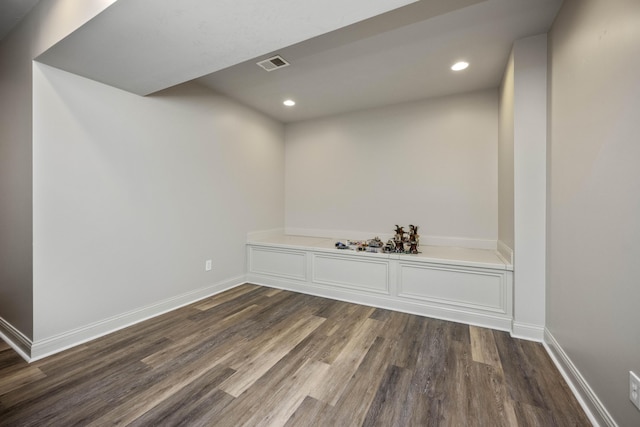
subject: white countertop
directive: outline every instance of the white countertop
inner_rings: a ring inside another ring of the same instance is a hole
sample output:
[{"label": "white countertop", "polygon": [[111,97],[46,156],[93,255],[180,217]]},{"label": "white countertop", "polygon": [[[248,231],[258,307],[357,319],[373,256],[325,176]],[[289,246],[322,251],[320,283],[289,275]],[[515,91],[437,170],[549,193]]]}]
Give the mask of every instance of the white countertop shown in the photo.
[{"label": "white countertop", "polygon": [[369,257],[378,257],[390,259],[398,259],[404,261],[413,261],[496,269],[513,271],[513,266],[509,264],[494,250],[464,248],[441,246],[419,246],[420,254],[378,253],[361,252],[345,249],[336,249],[335,244],[339,239],[277,234],[266,236],[249,238],[247,243],[251,245],[266,246],[273,246],[292,249],[298,249],[337,253]]}]

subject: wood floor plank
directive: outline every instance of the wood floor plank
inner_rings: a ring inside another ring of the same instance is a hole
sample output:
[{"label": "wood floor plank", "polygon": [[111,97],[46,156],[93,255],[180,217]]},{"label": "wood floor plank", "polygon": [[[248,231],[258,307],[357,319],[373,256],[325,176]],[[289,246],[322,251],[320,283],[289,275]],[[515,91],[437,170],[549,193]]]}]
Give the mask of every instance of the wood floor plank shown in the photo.
[{"label": "wood floor plank", "polygon": [[403,313],[394,313],[387,323],[384,328],[384,336],[391,340],[392,344],[392,350],[390,356],[389,364],[413,370],[416,365],[418,356],[427,330],[428,320],[419,316],[414,316]]},{"label": "wood floor plank", "polygon": [[179,367],[174,371],[164,371],[160,373],[156,373],[157,377],[154,381],[153,386],[136,392],[118,406],[86,425],[96,427],[108,424],[121,425],[127,425],[131,423],[164,402],[171,400],[185,388],[202,376],[209,375],[211,370],[221,373],[225,377],[233,371],[212,361],[210,364],[204,363],[195,366],[189,365]]},{"label": "wood floor plank", "polygon": [[583,424],[558,424],[549,410],[519,402],[514,402],[514,410],[516,414],[517,421],[517,425],[521,427],[546,427],[575,426],[589,426],[591,423]]},{"label": "wood floor plank", "polygon": [[123,366],[134,363],[138,363],[140,359],[166,345],[167,340],[161,339],[152,341],[145,339],[139,339],[128,348],[119,348],[101,358],[87,360],[82,364],[59,371],[57,376],[50,373],[40,380],[18,388],[9,393],[3,394],[0,398],[5,405],[12,407],[20,407],[27,406],[34,407],[50,405],[55,401],[64,399],[65,393],[70,392],[89,381],[95,382],[111,375]]},{"label": "wood floor plank", "polygon": [[248,284],[211,297],[28,365],[7,345],[0,346],[0,426],[103,426],[107,425],[210,426],[456,426],[587,426],[589,421],[541,344],[511,338],[507,333]]},{"label": "wood floor plank", "polygon": [[355,308],[360,305],[343,301],[334,301],[322,298],[323,304],[319,308],[314,314],[315,315],[320,317],[329,318],[334,318],[344,312]]},{"label": "wood floor plank", "polygon": [[298,407],[295,412],[291,415],[284,426],[287,427],[299,427],[320,426],[325,418],[327,413],[331,410],[331,407],[325,403],[313,398],[309,396],[306,396],[302,403]]},{"label": "wood floor plank", "polygon": [[[235,339],[237,335],[243,338],[242,342],[234,346],[232,354],[225,356],[229,365],[238,367],[251,362],[259,354],[263,353],[284,339],[291,329],[299,325],[307,319],[313,318],[319,325],[310,333],[313,333],[320,328],[326,319],[311,315],[313,308],[304,307],[299,307],[298,311],[290,313],[288,317],[278,319],[278,322],[266,322],[256,326],[253,321],[240,329],[232,327],[225,330],[225,335],[232,334],[229,339]],[[257,316],[262,316],[263,313],[258,313]],[[251,329],[250,334],[246,329]]]},{"label": "wood floor plank", "polygon": [[373,319],[381,321],[387,321],[394,312],[393,311],[380,308],[376,308],[370,317]]},{"label": "wood floor plank", "polygon": [[310,377],[310,372],[306,368],[310,366],[311,359],[299,357],[300,353],[293,352],[288,354],[256,381],[254,385],[244,392],[222,411],[218,420],[221,425],[242,425],[247,423],[258,412],[264,417],[270,412],[274,411],[274,407],[280,404],[287,406],[288,402],[281,402],[273,398],[275,390],[291,389],[291,381],[296,381],[301,377]]},{"label": "wood floor plank", "polygon": [[401,418],[405,404],[406,392],[409,388],[412,376],[412,371],[391,364],[387,369],[375,396],[374,400],[369,407],[363,426],[377,426],[384,427],[393,425]]},{"label": "wood floor plank", "polygon": [[535,380],[539,385],[541,390],[556,390],[560,392],[551,399],[545,392],[545,406],[552,415],[552,417],[557,425],[589,425],[588,419],[581,409],[577,399],[573,395],[549,356],[541,345],[531,342],[523,342],[522,347],[529,364],[534,367]]},{"label": "wood floor plank", "polygon": [[264,289],[260,288],[254,288],[247,292],[242,293],[231,299],[224,298],[224,294],[218,294],[219,298],[225,301],[218,303],[212,308],[205,310],[199,310],[187,318],[203,327],[216,323],[220,319],[245,308],[252,305],[265,305],[272,302],[264,296]]},{"label": "wood floor plank", "polygon": [[[104,394],[114,390],[120,392],[136,387],[135,382],[132,378],[137,377],[135,373],[149,369],[139,362],[132,364],[100,371],[92,376],[93,372],[86,372],[82,375],[71,378],[57,378],[57,382],[51,387],[42,388],[42,383],[35,387],[30,386],[26,390],[36,389],[25,399],[21,399],[18,403],[5,400],[5,396],[12,397],[11,393],[2,396],[3,403],[11,405],[3,414],[3,418],[10,425],[85,425],[79,422],[99,415],[103,407],[117,400],[118,395],[111,395],[108,402],[103,399]],[[143,378],[146,386],[151,381],[149,377],[143,375],[138,378]],[[83,411],[76,411],[75,408],[83,408]],[[17,391],[25,391],[24,387]],[[49,382],[49,377],[44,380]],[[126,380],[126,385],[121,382]]]},{"label": "wood floor plank", "polygon": [[[512,400],[509,395],[502,371],[501,366],[494,366],[479,362],[474,362],[470,373],[471,377],[470,390],[473,395],[471,396],[477,413],[476,419],[485,423],[492,423],[497,427],[508,427],[518,425]],[[474,392],[482,389],[482,393]]]},{"label": "wood floor plank", "polygon": [[210,405],[219,405],[223,402],[229,403],[234,399],[225,393],[218,389],[218,385],[234,373],[232,369],[221,367],[217,369],[211,369],[172,395],[167,399],[160,401],[151,409],[145,412],[129,425],[134,426],[167,425],[177,425],[181,424],[192,425],[209,413]]},{"label": "wood floor plank", "polygon": [[494,337],[498,351],[501,365],[503,369],[511,399],[515,401],[546,409],[547,410],[546,399],[540,385],[535,379],[535,367],[530,364],[522,347],[522,340],[511,338],[507,333],[503,332],[494,331]]},{"label": "wood floor plank", "polygon": [[492,331],[488,329],[473,326],[469,326],[472,355],[474,361],[487,364],[501,369],[500,357],[499,357]]},{"label": "wood floor plank", "polygon": [[220,389],[235,397],[239,396],[273,366],[293,348],[301,341],[317,328],[326,319],[313,316],[309,318],[304,318],[293,324],[291,328],[284,330],[282,334],[273,340],[269,341],[267,345],[258,351],[252,354],[252,357],[243,359],[240,363],[232,363],[231,365],[237,372],[227,380],[221,384]]},{"label": "wood floor plank", "polygon": [[47,376],[38,368],[30,365],[29,367],[11,370],[14,372],[7,372],[10,370],[6,368],[5,372],[0,372],[0,395],[5,394],[11,391],[43,378]]},{"label": "wood floor plank", "polygon": [[[47,420],[46,425],[85,426],[98,417],[118,406],[138,390],[146,389],[153,383],[152,378],[148,375],[149,369],[144,364],[137,362],[113,370],[109,375],[101,376],[90,383],[84,382],[78,382],[68,386],[59,393],[45,396],[41,405],[37,404],[30,407],[31,411],[31,416],[27,418],[22,418],[21,422],[33,421],[33,425],[42,425],[42,421]],[[82,407],[82,411],[75,410]],[[39,411],[33,410],[40,407]]]},{"label": "wood floor plank", "polygon": [[473,366],[469,347],[462,343],[451,338],[447,341],[445,363],[447,371],[447,376],[441,375],[443,383],[440,387],[443,391],[442,402],[442,411],[439,415],[443,421],[442,425],[451,426],[465,425],[471,419],[477,420],[479,425],[484,425],[488,422],[493,424],[496,420],[485,418],[477,396],[473,391],[471,373]]},{"label": "wood floor plank", "polygon": [[373,319],[367,318],[362,324],[353,337],[342,350],[334,362],[330,365],[330,369],[328,375],[333,381],[326,381],[311,391],[310,396],[329,404],[333,406],[342,395],[347,383],[358,367],[370,348],[373,344],[380,328],[380,322]]},{"label": "wood floor plank", "polygon": [[354,336],[368,319],[373,310],[371,307],[356,306],[347,308],[344,312],[334,317],[328,319],[323,326],[322,331],[327,330],[327,339],[322,343],[323,349],[315,356],[321,361],[325,363],[332,364],[344,349],[348,342],[352,340]]},{"label": "wood floor plank", "polygon": [[260,410],[252,412],[250,418],[242,425],[249,426],[283,426],[300,405],[305,398],[316,385],[323,380],[329,369],[329,365],[321,362],[313,361],[307,359],[303,365],[293,374],[287,382],[280,387],[272,390],[260,406]]},{"label": "wood floor plank", "polygon": [[389,343],[383,338],[378,336],[367,352],[365,356],[346,386],[340,397],[335,404],[330,416],[326,419],[327,425],[340,425],[345,420],[349,420],[349,425],[360,426],[366,418],[368,410],[374,400],[377,391],[382,381],[388,365]]},{"label": "wood floor plank", "polygon": [[[171,344],[167,346],[160,351],[146,357],[143,362],[151,366],[157,367],[163,364],[172,363],[177,354],[181,354],[198,346],[209,336],[215,336],[227,328],[244,320],[250,319],[257,311],[261,309],[258,305],[252,304],[221,319],[216,323],[207,327],[194,330],[189,333],[182,332],[183,338],[177,340],[173,339]],[[169,334],[169,339],[172,339],[173,334]],[[184,322],[190,322],[188,319]]]},{"label": "wood floor plank", "polygon": [[[16,352],[12,350],[10,346],[5,345],[4,349],[0,351],[0,373],[4,372],[8,369],[14,369],[20,365],[23,360]],[[5,343],[0,340],[0,343]]]},{"label": "wood floor plank", "polygon": [[263,294],[266,295],[264,296],[270,297],[274,296],[283,291],[281,290],[283,289],[272,288]]},{"label": "wood floor plank", "polygon": [[464,324],[455,322],[449,322],[451,334],[451,339],[462,343],[466,345],[470,345],[470,336],[469,325]]},{"label": "wood floor plank", "polygon": [[444,420],[444,406],[445,390],[448,386],[444,376],[450,368],[447,364],[447,351],[449,339],[445,334],[443,321],[427,319],[424,333],[418,338],[419,342],[418,356],[408,392],[405,406],[398,421],[401,425],[440,426]]},{"label": "wood floor plank", "polygon": [[285,291],[284,291],[272,297],[267,298],[269,303],[265,308],[256,314],[252,320],[253,326],[244,330],[243,334],[248,340],[253,340],[263,335],[265,330],[271,330],[282,324],[291,318],[302,315],[307,316],[323,317],[313,315],[317,311],[318,303],[317,297]]}]

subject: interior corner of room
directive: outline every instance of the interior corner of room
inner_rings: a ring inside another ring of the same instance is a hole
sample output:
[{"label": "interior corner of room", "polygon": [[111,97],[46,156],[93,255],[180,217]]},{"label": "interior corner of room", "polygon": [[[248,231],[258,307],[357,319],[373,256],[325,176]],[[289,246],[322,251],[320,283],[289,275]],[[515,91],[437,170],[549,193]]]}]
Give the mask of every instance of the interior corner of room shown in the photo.
[{"label": "interior corner of room", "polygon": [[[640,2],[620,0],[493,0],[427,1],[397,0],[290,4],[286,1],[229,3],[212,15],[205,2],[189,1],[180,8],[168,0],[154,2],[90,0],[78,6],[67,0],[42,0],[0,20],[0,176],[0,335],[27,360],[35,360],[248,282],[505,330],[515,337],[541,342],[595,425],[637,425],[640,413],[629,401],[629,371],[640,372],[638,257],[640,253],[639,125]],[[337,239],[388,238],[396,225],[419,224],[423,254],[383,256],[342,252],[331,247]],[[290,65],[269,72],[255,64],[277,55]],[[452,71],[452,64],[467,61],[468,69]]]}]

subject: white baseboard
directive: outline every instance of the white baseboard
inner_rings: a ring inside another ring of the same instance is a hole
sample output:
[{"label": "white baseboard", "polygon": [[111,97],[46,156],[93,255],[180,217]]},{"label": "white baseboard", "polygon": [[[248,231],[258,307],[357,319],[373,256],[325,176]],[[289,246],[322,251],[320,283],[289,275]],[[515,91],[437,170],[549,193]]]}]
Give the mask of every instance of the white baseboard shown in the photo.
[{"label": "white baseboard", "polygon": [[597,427],[602,426],[617,427],[616,423],[605,407],[577,368],[549,330],[545,328],[543,344],[556,366],[567,383],[593,425]]},{"label": "white baseboard", "polygon": [[511,331],[511,337],[522,339],[539,342],[543,342],[544,338],[544,326],[542,325],[531,324],[513,321]]},{"label": "white baseboard", "polygon": [[514,254],[513,249],[500,240],[498,240],[497,243],[497,251],[500,256],[508,263],[513,266],[514,262]]},{"label": "white baseboard", "polygon": [[241,275],[205,288],[199,289],[115,316],[69,331],[65,333],[31,343],[29,362],[35,361],[124,328],[187,305],[245,283],[245,276]]},{"label": "white baseboard", "polygon": [[32,343],[31,339],[30,339],[8,322],[4,318],[0,317],[0,337],[12,347],[21,357],[27,361],[31,358],[29,356]]},{"label": "white baseboard", "polygon": [[[393,238],[394,234],[389,232],[384,233],[378,232],[367,232],[348,230],[307,229],[301,228],[293,228],[287,227],[284,234],[314,237],[331,238],[338,240],[343,240],[347,239],[356,240],[366,240],[378,236],[384,241]],[[420,235],[420,245],[461,247],[466,248],[496,250],[497,246],[496,240],[490,239],[480,239],[456,237]]]}]

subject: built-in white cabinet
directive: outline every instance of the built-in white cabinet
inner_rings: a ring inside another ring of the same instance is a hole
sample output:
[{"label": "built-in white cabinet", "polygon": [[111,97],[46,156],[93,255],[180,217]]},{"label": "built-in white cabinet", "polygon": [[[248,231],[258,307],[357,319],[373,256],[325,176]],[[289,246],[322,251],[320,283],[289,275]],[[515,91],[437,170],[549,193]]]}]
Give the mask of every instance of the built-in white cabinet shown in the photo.
[{"label": "built-in white cabinet", "polygon": [[249,241],[247,245],[247,274],[249,282],[341,300],[509,331],[512,323],[513,275],[512,267],[504,262],[494,251],[430,247],[427,254],[418,255],[362,253],[333,249],[326,239],[295,240],[279,238]]}]

